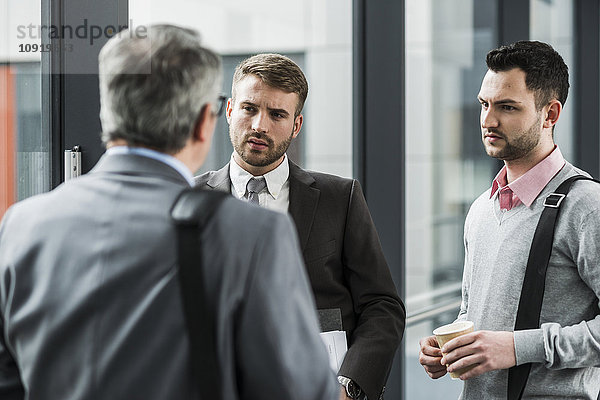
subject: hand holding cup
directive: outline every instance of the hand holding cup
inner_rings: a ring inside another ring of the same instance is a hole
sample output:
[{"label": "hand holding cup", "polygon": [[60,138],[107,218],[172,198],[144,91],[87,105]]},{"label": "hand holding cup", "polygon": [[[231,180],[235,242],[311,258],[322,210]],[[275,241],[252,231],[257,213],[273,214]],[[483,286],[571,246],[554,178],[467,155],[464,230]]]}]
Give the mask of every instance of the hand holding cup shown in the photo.
[{"label": "hand holding cup", "polygon": [[[473,322],[469,321],[458,321],[451,324],[445,325],[435,329],[433,332],[437,340],[440,349],[449,341],[455,338],[474,331],[474,326]],[[474,367],[476,365],[472,365],[465,368],[460,369],[449,373],[452,379],[459,379],[460,376]]]}]

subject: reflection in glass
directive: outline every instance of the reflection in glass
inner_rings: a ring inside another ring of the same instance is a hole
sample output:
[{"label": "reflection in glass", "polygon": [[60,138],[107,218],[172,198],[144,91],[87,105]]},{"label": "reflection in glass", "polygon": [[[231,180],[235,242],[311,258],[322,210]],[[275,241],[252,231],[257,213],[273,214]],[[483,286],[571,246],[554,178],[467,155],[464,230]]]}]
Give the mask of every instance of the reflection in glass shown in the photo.
[{"label": "reflection in glass", "polygon": [[0,217],[13,202],[50,190],[50,168],[49,134],[41,129],[41,72],[40,68],[41,52],[32,50],[40,48],[41,44],[35,28],[40,26],[41,16],[40,0],[8,0],[2,4],[4,9],[0,16],[4,34],[0,36],[0,122],[0,206]]},{"label": "reflection in glass", "polygon": [[35,195],[50,190],[49,183],[49,143],[48,132],[41,131],[41,76],[39,63],[29,63],[15,66],[16,106],[17,138],[16,143],[17,157],[16,161],[17,167],[17,201]]},{"label": "reflection in glass", "polygon": [[[483,149],[479,124],[479,104],[476,98],[485,70],[485,54],[496,45],[496,0],[462,0],[450,2],[443,0],[407,0],[406,5],[406,171],[406,299],[408,315],[413,315],[416,311],[430,308],[432,312],[429,317],[409,325],[405,337],[406,399],[457,398],[463,385],[446,377],[432,382],[418,363],[418,341],[422,337],[431,335],[434,328],[454,320],[457,316],[463,267],[463,224],[469,206],[476,197],[487,188],[498,169],[498,163],[487,156]],[[435,312],[443,307],[448,311],[442,313]]]}]

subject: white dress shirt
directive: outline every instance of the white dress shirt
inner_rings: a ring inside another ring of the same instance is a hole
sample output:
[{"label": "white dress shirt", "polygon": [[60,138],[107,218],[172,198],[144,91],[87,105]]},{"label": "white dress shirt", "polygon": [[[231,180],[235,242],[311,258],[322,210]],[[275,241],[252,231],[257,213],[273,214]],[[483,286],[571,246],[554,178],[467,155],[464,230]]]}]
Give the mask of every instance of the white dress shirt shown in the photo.
[{"label": "white dress shirt", "polygon": [[[289,201],[289,162],[286,154],[284,159],[279,166],[273,170],[263,175],[266,181],[267,186],[259,194],[259,205],[268,209],[284,213],[288,213]],[[245,170],[237,164],[232,154],[229,171],[231,183],[231,192],[237,199],[247,200],[246,186],[249,180],[254,176]]]}]

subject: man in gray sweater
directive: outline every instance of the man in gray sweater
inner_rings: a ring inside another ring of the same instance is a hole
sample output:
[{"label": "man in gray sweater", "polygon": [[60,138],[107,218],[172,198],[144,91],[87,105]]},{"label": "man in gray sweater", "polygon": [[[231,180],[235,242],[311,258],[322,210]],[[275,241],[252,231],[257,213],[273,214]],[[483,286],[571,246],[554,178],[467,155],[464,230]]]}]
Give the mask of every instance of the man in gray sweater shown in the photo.
[{"label": "man in gray sweater", "polygon": [[464,236],[465,256],[462,303],[458,319],[474,321],[476,332],[452,340],[439,350],[434,336],[422,338],[420,360],[430,378],[437,379],[445,374],[470,365],[475,367],[459,376],[465,382],[461,399],[501,399],[507,396],[508,369],[518,364],[533,363],[522,398],[597,400],[600,387],[600,186],[590,181],[576,181],[564,202],[556,226],[552,252],[548,267],[539,329],[513,331],[531,242],[546,197],[570,176],[585,173],[565,161],[553,138],[553,129],[559,118],[568,94],[568,69],[560,55],[548,45],[540,42],[522,41],[489,52],[486,59],[488,70],[483,80],[478,97],[481,107],[480,119],[483,144],[488,155],[504,161],[504,166],[487,190],[472,205],[466,219]]}]

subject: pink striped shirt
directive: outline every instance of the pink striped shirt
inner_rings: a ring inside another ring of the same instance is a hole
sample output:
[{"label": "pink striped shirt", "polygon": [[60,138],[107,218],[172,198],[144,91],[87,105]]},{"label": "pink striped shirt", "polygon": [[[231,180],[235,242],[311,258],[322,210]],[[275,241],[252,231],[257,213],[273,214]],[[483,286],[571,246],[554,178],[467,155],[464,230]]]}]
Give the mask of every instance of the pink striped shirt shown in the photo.
[{"label": "pink striped shirt", "polygon": [[509,210],[522,202],[529,208],[534,201],[548,183],[565,165],[565,161],[559,148],[555,145],[555,149],[545,158],[519,178],[507,185],[507,175],[506,166],[503,167],[494,179],[490,194],[490,199],[497,195],[499,199],[501,209]]}]

